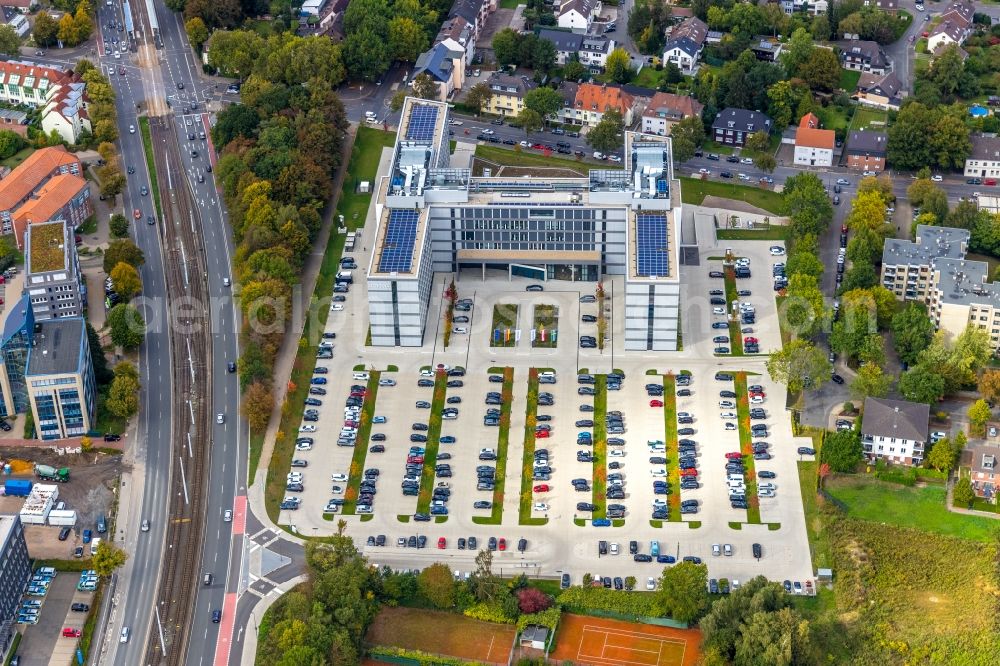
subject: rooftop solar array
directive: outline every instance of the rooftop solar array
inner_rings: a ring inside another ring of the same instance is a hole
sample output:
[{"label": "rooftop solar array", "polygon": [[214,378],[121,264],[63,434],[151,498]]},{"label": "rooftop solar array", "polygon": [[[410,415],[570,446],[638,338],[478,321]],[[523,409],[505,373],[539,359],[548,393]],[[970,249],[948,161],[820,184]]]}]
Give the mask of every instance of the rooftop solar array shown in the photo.
[{"label": "rooftop solar array", "polygon": [[669,272],[669,262],[667,232],[667,218],[663,215],[641,214],[636,219],[637,261],[637,276],[667,276]]},{"label": "rooftop solar array", "polygon": [[438,106],[422,105],[414,105],[411,110],[407,127],[406,139],[416,141],[429,141],[433,140],[438,111]]},{"label": "rooftop solar array", "polygon": [[410,272],[417,226],[420,211],[405,209],[390,209],[389,218],[379,262],[378,271],[383,273],[400,272]]}]

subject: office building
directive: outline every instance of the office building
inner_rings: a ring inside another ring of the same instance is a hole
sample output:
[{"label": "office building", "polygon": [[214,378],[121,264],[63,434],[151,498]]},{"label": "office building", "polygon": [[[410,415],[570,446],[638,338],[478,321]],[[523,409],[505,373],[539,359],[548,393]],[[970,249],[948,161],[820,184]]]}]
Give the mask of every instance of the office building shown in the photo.
[{"label": "office building", "polygon": [[[2,321],[2,336],[0,336],[0,416],[12,417],[30,410],[25,373],[32,332],[34,328],[34,317],[28,295],[5,303],[0,314]],[[17,279],[12,281],[21,284]]]},{"label": "office building", "polygon": [[18,516],[3,514],[0,518],[0,655],[7,654],[16,631],[15,621],[18,608],[31,576],[31,567],[23,527]]},{"label": "office building", "polygon": [[36,323],[32,335],[32,345],[29,350],[25,375],[29,399],[39,440],[50,440],[84,435],[90,430],[94,421],[96,401],[96,388],[85,322],[82,318],[65,318]]},{"label": "office building", "polygon": [[459,273],[465,270],[485,279],[487,269],[500,269],[511,275],[543,280],[597,281],[607,274],[625,276],[625,348],[637,350],[675,350],[678,343],[679,279],[676,223],[680,212],[679,184],[673,177],[670,138],[625,132],[624,169],[591,169],[586,177],[505,178],[472,175],[469,169],[449,166],[447,104],[410,98],[404,104],[389,174],[380,180],[375,199],[376,237],[367,277],[372,345],[381,346],[420,346],[423,342],[434,273]]},{"label": "office building", "polygon": [[29,297],[36,322],[57,318],[82,316],[86,300],[85,291],[81,285],[79,261],[72,229],[63,221],[29,225],[25,238],[25,289]]}]

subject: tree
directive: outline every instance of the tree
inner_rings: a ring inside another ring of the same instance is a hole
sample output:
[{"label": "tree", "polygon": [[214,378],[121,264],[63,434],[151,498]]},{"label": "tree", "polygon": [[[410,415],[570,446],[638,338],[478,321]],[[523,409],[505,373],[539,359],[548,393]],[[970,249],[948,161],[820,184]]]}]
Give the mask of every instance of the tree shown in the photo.
[{"label": "tree", "polygon": [[607,57],[605,65],[605,73],[608,79],[617,83],[626,83],[630,80],[632,75],[631,62],[631,57],[627,51],[621,47],[617,47]]},{"label": "tree", "polygon": [[110,540],[104,538],[98,546],[91,559],[91,568],[100,576],[106,578],[110,576],[114,571],[122,567],[126,561],[128,557],[127,553],[113,544]]},{"label": "tree", "polygon": [[123,215],[119,213],[116,213],[111,216],[109,224],[111,235],[117,238],[124,238],[128,236],[130,224],[129,220]]},{"label": "tree", "polygon": [[804,274],[819,278],[822,274],[824,270],[824,266],[822,262],[814,253],[808,251],[794,250],[788,257],[786,265],[786,273],[789,277],[799,274]]},{"label": "tree", "polygon": [[128,419],[138,412],[140,386],[134,366],[127,362],[121,362],[115,369],[115,376],[111,384],[106,402],[107,409],[117,416]]},{"label": "tree", "polygon": [[[927,348],[933,338],[934,326],[927,313],[926,306],[921,303],[911,301],[902,309],[893,316],[891,326],[893,337],[893,345],[900,359],[907,364],[915,363],[920,352]],[[998,376],[997,388],[1000,389],[1000,372]]]},{"label": "tree", "polygon": [[100,190],[102,195],[106,197],[114,197],[121,192],[126,184],[126,179],[117,164],[109,164],[102,167],[98,170],[98,175],[101,182]]},{"label": "tree", "polygon": [[925,463],[933,468],[943,472],[950,472],[954,467],[957,457],[957,452],[950,438],[944,437],[933,444],[932,448],[926,456]]},{"label": "tree", "polygon": [[32,35],[37,45],[43,47],[48,47],[56,44],[58,38],[59,24],[47,11],[42,11],[37,13],[34,23]]},{"label": "tree", "polygon": [[254,381],[245,389],[242,407],[242,413],[248,421],[251,431],[255,433],[263,433],[266,429],[273,409],[274,401],[271,390],[260,381]]},{"label": "tree", "polygon": [[853,397],[861,399],[869,397],[883,398],[887,396],[893,380],[892,375],[886,375],[881,366],[875,363],[867,362],[859,367],[857,375],[850,385],[850,392]]},{"label": "tree", "polygon": [[970,421],[970,426],[972,433],[981,436],[985,435],[985,426],[992,416],[989,404],[984,399],[977,399],[969,408],[967,414]]},{"label": "tree", "polygon": [[789,76],[796,76],[798,72],[799,67],[805,63],[809,58],[814,49],[813,38],[804,28],[799,27],[794,30],[781,52],[779,58]]},{"label": "tree", "polygon": [[772,379],[786,385],[791,392],[797,393],[806,388],[808,378],[810,388],[817,388],[819,384],[828,379],[831,373],[831,366],[823,351],[804,339],[795,339],[783,347],[780,351],[773,353],[766,363],[767,370]]},{"label": "tree", "polygon": [[113,343],[126,349],[136,348],[142,342],[145,332],[145,323],[141,314],[133,307],[124,303],[118,303],[108,313],[107,322],[111,330],[110,336]]},{"label": "tree", "polygon": [[253,138],[260,123],[260,117],[252,107],[242,104],[232,104],[224,107],[217,117],[217,121],[211,130],[213,140],[220,145],[226,145],[238,137]]},{"label": "tree", "polygon": [[482,549],[475,558],[476,569],[470,577],[469,586],[475,598],[479,601],[495,601],[503,589],[503,583],[492,571],[492,552],[486,549]]},{"label": "tree", "polygon": [[503,66],[517,63],[519,56],[519,46],[521,37],[518,32],[510,28],[504,28],[495,34],[492,39],[491,43],[497,63]]},{"label": "tree", "polygon": [[859,432],[853,429],[826,434],[821,451],[821,461],[829,465],[833,471],[844,473],[851,473],[863,462],[863,451]]},{"label": "tree", "polygon": [[912,367],[901,375],[898,387],[899,392],[906,400],[928,404],[932,404],[941,399],[945,394],[945,379],[939,374],[925,365],[919,364]]},{"label": "tree", "polygon": [[483,107],[487,105],[492,97],[492,91],[487,83],[481,82],[471,87],[467,93],[465,103],[470,106],[476,109],[477,113],[481,113]]},{"label": "tree", "polygon": [[759,169],[767,173],[773,172],[777,165],[776,159],[770,153],[760,153],[754,157],[753,164]]},{"label": "tree", "polygon": [[830,92],[839,87],[841,70],[840,62],[838,56],[830,48],[814,48],[799,69],[799,74],[813,90]]},{"label": "tree", "polygon": [[571,60],[563,66],[563,79],[570,81],[580,81],[587,73],[587,68],[577,60]]},{"label": "tree", "polygon": [[525,587],[517,591],[518,603],[520,612],[526,614],[536,613],[548,609],[552,604],[552,599],[539,589],[532,587]]},{"label": "tree", "polygon": [[74,46],[79,43],[77,35],[78,31],[73,15],[67,12],[59,19],[57,37],[64,45]]},{"label": "tree", "polygon": [[962,477],[956,483],[953,492],[953,501],[955,505],[959,505],[971,509],[975,500],[976,496],[969,477]]},{"label": "tree", "polygon": [[533,89],[527,92],[524,97],[524,106],[536,112],[544,119],[558,112],[563,107],[563,100],[559,93],[550,87],[542,86]]},{"label": "tree", "polygon": [[107,360],[102,347],[100,337],[88,320],[87,325],[87,332],[92,364],[94,371],[95,382],[99,389],[113,380],[113,373],[108,366]]},{"label": "tree", "polygon": [[783,195],[783,202],[786,214],[791,218],[791,228],[794,235],[800,237],[806,234],[820,235],[827,227],[833,216],[833,207],[822,181],[814,173],[802,172],[785,180]]},{"label": "tree", "polygon": [[127,263],[137,268],[144,263],[144,256],[141,250],[129,239],[112,240],[105,252],[103,263],[103,268],[106,274],[110,274],[112,269],[120,262]]},{"label": "tree", "polygon": [[516,118],[518,122],[527,134],[541,130],[544,124],[542,116],[532,109],[523,108]]},{"label": "tree", "polygon": [[987,401],[992,404],[1000,401],[1000,370],[989,369],[982,372],[979,377],[977,387],[978,391],[983,397]]},{"label": "tree", "polygon": [[391,54],[396,61],[415,62],[419,55],[426,50],[429,44],[426,30],[411,17],[403,16],[398,16],[390,20],[388,27],[388,41]]},{"label": "tree", "polygon": [[702,143],[705,137],[704,124],[699,116],[690,116],[674,124],[670,130],[673,146],[674,159],[678,163],[685,162],[693,157],[696,150]]},{"label": "tree", "polygon": [[859,289],[868,289],[875,286],[878,282],[878,276],[874,268],[871,264],[860,263],[854,265],[845,272],[842,287],[842,291],[849,291]]},{"label": "tree", "polygon": [[596,150],[605,153],[610,153],[622,146],[622,140],[619,135],[623,132],[624,126],[622,115],[617,109],[607,109],[598,123],[587,135],[586,140],[588,144]]},{"label": "tree", "polygon": [[0,24],[0,53],[7,55],[18,55],[21,42],[21,38],[13,27],[7,24]]},{"label": "tree", "polygon": [[826,313],[824,297],[818,286],[818,281],[815,276],[802,273],[790,275],[785,300],[778,315],[784,317],[786,326],[793,334],[800,337],[811,338],[820,332]]},{"label": "tree", "polygon": [[423,569],[418,576],[418,587],[422,595],[436,607],[441,609],[450,608],[454,605],[455,597],[455,580],[449,567],[441,563],[435,563]]},{"label": "tree", "polygon": [[880,193],[873,191],[869,191],[857,194],[852,204],[852,208],[845,221],[848,228],[854,231],[864,229],[876,231],[882,229],[885,225],[886,204]]},{"label": "tree", "polygon": [[681,562],[671,567],[665,568],[660,580],[658,595],[665,614],[678,621],[689,622],[696,620],[708,607],[707,576],[707,566],[703,564],[694,564],[690,562]]},{"label": "tree", "polygon": [[110,275],[116,291],[126,302],[142,291],[142,285],[141,279],[136,268],[124,262],[119,262],[112,271]]},{"label": "tree", "polygon": [[764,131],[759,131],[750,135],[746,140],[744,147],[745,151],[758,152],[762,152],[767,151],[769,147],[770,137],[768,133]]},{"label": "tree", "polygon": [[433,100],[439,99],[440,95],[440,84],[436,81],[426,72],[422,72],[415,76],[412,83],[413,91],[414,95],[422,99]]},{"label": "tree", "polygon": [[208,40],[209,34],[208,29],[201,17],[193,17],[185,22],[185,28],[189,41],[196,50],[200,51],[204,43]]}]

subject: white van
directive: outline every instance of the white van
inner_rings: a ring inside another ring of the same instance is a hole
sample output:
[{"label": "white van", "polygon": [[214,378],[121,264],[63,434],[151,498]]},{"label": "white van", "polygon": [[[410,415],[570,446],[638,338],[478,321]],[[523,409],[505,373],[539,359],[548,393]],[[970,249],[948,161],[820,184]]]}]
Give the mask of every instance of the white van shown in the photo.
[{"label": "white van", "polygon": [[378,115],[373,111],[368,110],[370,111],[365,111],[365,116],[368,118],[374,118]]},{"label": "white van", "polygon": [[99,546],[101,542],[101,538],[96,536],[91,542],[90,547],[90,552],[91,556],[95,555]]},{"label": "white van", "polygon": [[369,381],[369,372],[354,372],[352,376],[353,380],[364,381]]},{"label": "white van", "polygon": [[130,634],[130,630],[128,626],[122,628],[120,635],[120,643],[127,643],[129,639]]}]

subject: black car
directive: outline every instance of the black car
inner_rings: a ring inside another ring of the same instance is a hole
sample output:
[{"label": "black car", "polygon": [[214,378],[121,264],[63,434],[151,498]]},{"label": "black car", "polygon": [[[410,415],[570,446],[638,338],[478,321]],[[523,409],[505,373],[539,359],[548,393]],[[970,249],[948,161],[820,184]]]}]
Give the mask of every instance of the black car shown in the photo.
[{"label": "black car", "polygon": [[633,555],[633,560],[636,562],[651,562],[652,558],[649,554],[637,553]]},{"label": "black car", "polygon": [[[120,441],[121,437],[119,434],[105,433],[103,437],[104,441],[110,442]],[[2,421],[1,423],[9,427],[3,429],[6,431],[10,429],[9,425],[6,421]]]},{"label": "black car", "polygon": [[58,540],[63,541],[67,539],[70,534],[72,530],[70,526],[65,526],[60,529],[60,531],[58,536]]},{"label": "black car", "polygon": [[800,455],[815,455],[815,449],[808,447],[798,447],[796,452]]},{"label": "black car", "polygon": [[834,383],[839,384],[844,384],[845,381],[843,377],[838,374],[832,374],[831,379]]},{"label": "black car", "polygon": [[710,271],[709,273],[709,277],[712,278],[724,278],[724,273],[721,271]]}]

